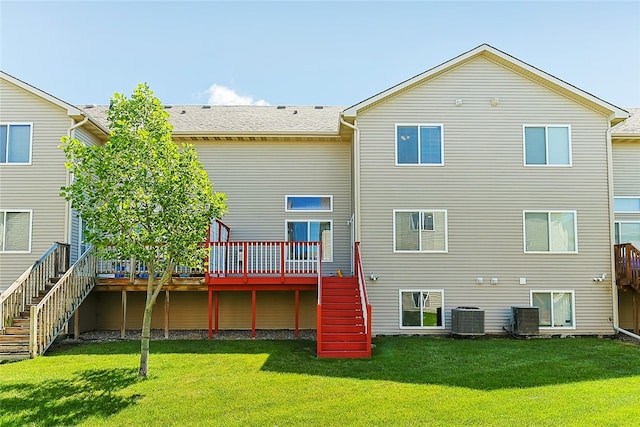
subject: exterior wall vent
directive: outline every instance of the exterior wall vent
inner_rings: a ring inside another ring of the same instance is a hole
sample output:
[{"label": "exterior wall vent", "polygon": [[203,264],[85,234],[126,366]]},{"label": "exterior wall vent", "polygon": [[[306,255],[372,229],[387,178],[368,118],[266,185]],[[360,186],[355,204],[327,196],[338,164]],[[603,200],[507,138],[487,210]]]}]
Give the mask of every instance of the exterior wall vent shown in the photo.
[{"label": "exterior wall vent", "polygon": [[287,106],[280,105],[275,108],[280,109],[285,109],[286,107]]},{"label": "exterior wall vent", "polygon": [[523,307],[511,306],[511,330],[514,335],[539,335],[539,311],[538,307]]},{"label": "exterior wall vent", "polygon": [[211,105],[207,104],[202,105],[202,108],[205,109],[210,109],[211,107]]},{"label": "exterior wall vent", "polygon": [[484,311],[479,309],[478,307],[458,307],[451,310],[451,333],[457,335],[485,335],[484,318]]}]

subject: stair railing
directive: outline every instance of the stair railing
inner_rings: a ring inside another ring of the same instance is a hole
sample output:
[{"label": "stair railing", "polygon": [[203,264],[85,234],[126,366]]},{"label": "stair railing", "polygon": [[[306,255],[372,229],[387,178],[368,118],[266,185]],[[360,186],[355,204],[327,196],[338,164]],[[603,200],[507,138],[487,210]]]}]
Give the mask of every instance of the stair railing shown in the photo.
[{"label": "stair railing", "polygon": [[616,280],[622,282],[640,292],[640,250],[630,243],[623,244],[614,245],[615,255],[615,260]]},{"label": "stair railing", "polygon": [[20,313],[27,310],[27,305],[31,303],[32,299],[39,296],[41,292],[46,289],[46,285],[50,283],[50,278],[55,277],[67,270],[69,266],[70,245],[56,242],[31,266],[25,270],[15,282],[0,295],[0,332],[4,332],[5,327],[11,324],[13,318],[20,317]]},{"label": "stair railing", "polygon": [[63,329],[74,313],[88,295],[95,285],[96,267],[96,258],[94,248],[90,247],[60,279],[56,284],[43,298],[37,305],[32,305],[30,309],[30,356],[33,358],[44,353]]},{"label": "stair railing", "polygon": [[367,340],[367,351],[371,352],[371,307],[366,290],[365,277],[361,257],[360,246],[360,242],[355,242],[355,266],[361,300],[364,327]]}]

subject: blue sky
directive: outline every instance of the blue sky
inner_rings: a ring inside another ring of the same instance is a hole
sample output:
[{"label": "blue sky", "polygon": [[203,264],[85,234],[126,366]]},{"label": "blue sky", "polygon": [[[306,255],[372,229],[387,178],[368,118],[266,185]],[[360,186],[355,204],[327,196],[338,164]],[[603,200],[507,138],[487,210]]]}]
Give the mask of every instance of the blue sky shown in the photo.
[{"label": "blue sky", "polygon": [[165,104],[184,104],[256,102],[274,105],[351,105],[484,43],[489,44],[620,107],[640,107],[640,1],[561,1],[439,2],[425,1],[403,2],[362,1],[341,2],[155,1],[83,1],[0,1],[0,69],[73,104],[107,104],[114,91],[129,94],[139,82],[147,82]]}]

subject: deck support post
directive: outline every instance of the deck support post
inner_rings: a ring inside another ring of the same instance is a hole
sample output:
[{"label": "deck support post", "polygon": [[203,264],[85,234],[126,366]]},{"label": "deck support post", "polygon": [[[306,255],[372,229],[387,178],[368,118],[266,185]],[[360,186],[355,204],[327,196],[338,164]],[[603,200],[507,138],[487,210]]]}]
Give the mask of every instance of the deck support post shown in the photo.
[{"label": "deck support post", "polygon": [[213,317],[212,296],[213,292],[209,287],[208,294],[208,337],[210,340],[213,336]]},{"label": "deck support post", "polygon": [[121,312],[122,316],[121,331],[121,338],[125,338],[126,326],[126,322],[127,300],[127,291],[123,290],[121,293]]},{"label": "deck support post", "polygon": [[169,290],[165,291],[165,319],[165,339],[169,339]]},{"label": "deck support post", "polygon": [[219,331],[219,291],[215,291],[214,294],[214,331],[215,335],[218,335]]},{"label": "deck support post", "polygon": [[252,292],[252,322],[251,337],[252,339],[256,337],[256,290],[254,289],[250,292]]},{"label": "deck support post", "polygon": [[634,328],[634,332],[636,335],[639,334],[639,329],[640,329],[639,325],[640,321],[639,316],[640,315],[638,307],[638,301],[637,296],[638,292],[633,291],[632,300],[633,308]]},{"label": "deck support post", "polygon": [[74,339],[77,340],[79,339],[79,311],[80,307],[78,307],[75,312],[74,315]]},{"label": "deck support post", "polygon": [[297,338],[299,337],[299,290],[295,290],[295,298],[294,296],[295,302],[295,328],[294,337]]}]

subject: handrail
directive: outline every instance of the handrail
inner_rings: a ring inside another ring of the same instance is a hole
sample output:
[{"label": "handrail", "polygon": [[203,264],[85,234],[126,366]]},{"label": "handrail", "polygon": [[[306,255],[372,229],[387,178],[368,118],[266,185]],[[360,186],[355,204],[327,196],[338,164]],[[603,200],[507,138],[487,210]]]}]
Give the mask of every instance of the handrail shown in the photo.
[{"label": "handrail", "polygon": [[614,245],[615,259],[615,267],[616,281],[622,282],[622,286],[630,286],[639,293],[640,291],[640,250],[630,243],[620,244]]},{"label": "handrail", "polygon": [[355,258],[356,274],[360,293],[363,316],[363,321],[367,338],[367,348],[370,349],[371,347],[371,306],[369,302],[364,279],[364,272],[361,257],[360,242],[355,242]]},{"label": "handrail", "polygon": [[50,278],[56,277],[61,273],[66,271],[69,267],[70,245],[62,243],[56,242],[31,266],[27,268],[14,283],[0,295],[0,331],[4,331],[5,327],[10,323],[12,319],[20,316],[20,313],[26,311],[27,304],[30,304],[32,299],[39,296],[40,292],[45,290]]},{"label": "handrail", "polygon": [[46,351],[80,305],[95,286],[96,266],[96,259],[94,247],[87,249],[74,265],[68,269],[56,284],[42,299],[37,305],[32,305],[30,311],[30,354],[32,358],[42,354]]}]

